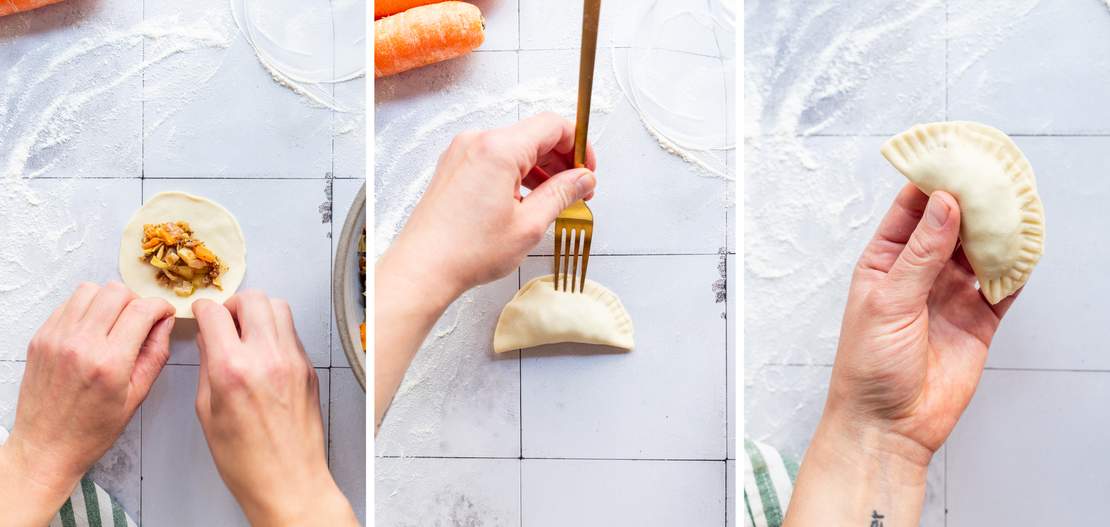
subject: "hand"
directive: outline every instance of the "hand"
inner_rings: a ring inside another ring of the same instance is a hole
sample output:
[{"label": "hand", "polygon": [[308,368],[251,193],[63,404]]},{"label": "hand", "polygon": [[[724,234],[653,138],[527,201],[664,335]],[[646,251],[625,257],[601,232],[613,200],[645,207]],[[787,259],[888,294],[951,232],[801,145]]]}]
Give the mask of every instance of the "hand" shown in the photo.
[{"label": "hand", "polygon": [[199,326],[197,341],[201,356],[196,410],[219,473],[253,525],[358,525],[352,509],[337,487],[327,467],[318,380],[298,338],[288,303],[270,299],[261,293],[248,291],[232,297],[223,306],[209,300],[197,300],[192,307]]},{"label": "hand", "polygon": [[[852,280],[824,414],[798,479],[804,497],[815,480],[823,480],[825,498],[831,502],[839,498],[827,489],[829,485],[854,490],[853,499],[843,499],[811,518],[836,518],[834,510],[856,509],[850,516],[860,523],[860,515],[875,510],[889,515],[886,525],[917,525],[929,461],[947,438],[972,397],[983,370],[991,340],[1014,296],[992,306],[977,290],[975,276],[962,252],[956,250],[960,221],[960,207],[952,195],[939,191],[928,197],[909,184],[901,192],[858,262]],[[791,520],[806,526],[802,510],[815,511],[803,506],[791,507]],[[868,489],[869,482],[883,485],[883,489]],[[840,476],[820,477],[835,472]]]},{"label": "hand", "polygon": [[[543,113],[506,128],[459,134],[440,158],[434,178],[401,232],[375,268],[375,328],[375,424],[379,426],[410,362],[435,321],[457,297],[470,288],[505,276],[515,270],[531,249],[537,245],[561,211],[579,199],[591,199],[596,183],[592,170],[597,167],[591,148],[587,148],[585,168],[573,168],[574,124],[554,114]],[[521,186],[533,190],[522,198]]]},{"label": "hand", "polygon": [[[591,171],[597,166],[591,149],[587,150],[586,168],[575,169],[572,165],[574,142],[574,124],[552,113],[543,113],[505,128],[459,134],[440,158],[434,177],[385,259],[405,258],[421,278],[436,276],[455,296],[470,288],[508,275],[539,242],[558,214],[575,201],[592,197],[596,181]],[[521,186],[533,191],[522,199]]]},{"label": "hand", "polygon": [[131,419],[169,357],[169,335],[174,323],[172,306],[161,299],[139,299],[123,285],[113,282],[102,287],[88,283],[80,285],[74,294],[46,320],[28,346],[26,369],[21,384],[15,422],[9,439],[0,450],[0,509],[5,510],[5,519],[15,524],[46,525],[62,505],[82,476],[113,444]]}]

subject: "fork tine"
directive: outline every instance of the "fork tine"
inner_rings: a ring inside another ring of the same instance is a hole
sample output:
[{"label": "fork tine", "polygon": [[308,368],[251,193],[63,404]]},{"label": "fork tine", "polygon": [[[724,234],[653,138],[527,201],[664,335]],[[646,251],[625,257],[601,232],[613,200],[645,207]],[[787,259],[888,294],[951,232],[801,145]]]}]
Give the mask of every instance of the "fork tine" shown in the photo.
[{"label": "fork tine", "polygon": [[583,249],[582,253],[581,276],[580,280],[579,291],[583,292],[586,279],[586,274],[590,252],[590,247],[592,239],[592,226],[588,226],[584,231]]},{"label": "fork tine", "polygon": [[564,249],[567,261],[564,266],[567,272],[564,275],[563,290],[569,292],[573,292],[573,280],[576,254],[574,254],[574,249],[576,242],[576,230],[571,226],[568,230],[567,243]]},{"label": "fork tine", "polygon": [[[569,292],[575,292],[578,262],[580,251],[579,247],[581,239],[580,231],[577,228],[572,231],[574,235],[572,238],[573,257],[570,268],[570,283]],[[568,251],[569,254],[572,251]]]},{"label": "fork tine", "polygon": [[568,252],[570,242],[569,238],[571,234],[571,230],[568,228],[563,228],[563,237],[561,245],[562,256],[561,257],[561,274],[556,279],[557,281],[561,279],[561,285],[559,286],[559,290],[566,291],[566,279],[569,261]]},{"label": "fork tine", "polygon": [[559,290],[560,257],[560,251],[563,240],[563,230],[561,226],[557,224],[556,226],[554,239],[555,241],[553,279],[555,289]]}]

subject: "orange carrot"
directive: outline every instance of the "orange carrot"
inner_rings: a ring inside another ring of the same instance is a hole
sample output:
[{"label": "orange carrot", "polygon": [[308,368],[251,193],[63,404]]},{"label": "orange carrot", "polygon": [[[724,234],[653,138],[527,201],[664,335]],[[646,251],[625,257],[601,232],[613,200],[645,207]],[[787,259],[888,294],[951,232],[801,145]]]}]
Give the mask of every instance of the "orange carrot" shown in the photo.
[{"label": "orange carrot", "polygon": [[430,5],[420,6],[375,21],[375,79],[461,56],[482,44],[484,37],[484,22],[479,9],[472,4],[456,1],[448,1]]},{"label": "orange carrot", "polygon": [[3,16],[34,9],[59,2],[60,0],[0,0],[0,16]]},{"label": "orange carrot", "polygon": [[375,19],[399,13],[414,7],[435,3],[443,0],[374,0],[374,15]]}]

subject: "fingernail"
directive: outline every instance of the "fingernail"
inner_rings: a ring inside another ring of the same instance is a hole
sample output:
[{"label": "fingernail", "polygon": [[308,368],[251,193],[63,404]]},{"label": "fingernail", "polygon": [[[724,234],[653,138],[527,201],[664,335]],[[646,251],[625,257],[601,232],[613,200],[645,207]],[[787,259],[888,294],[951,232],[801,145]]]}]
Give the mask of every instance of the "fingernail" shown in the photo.
[{"label": "fingernail", "polygon": [[583,170],[578,176],[575,182],[577,194],[580,198],[588,195],[595,185],[595,181],[590,170]]},{"label": "fingernail", "polygon": [[928,203],[926,211],[926,215],[930,226],[936,228],[943,226],[950,212],[950,207],[943,199],[936,197],[931,197]]}]

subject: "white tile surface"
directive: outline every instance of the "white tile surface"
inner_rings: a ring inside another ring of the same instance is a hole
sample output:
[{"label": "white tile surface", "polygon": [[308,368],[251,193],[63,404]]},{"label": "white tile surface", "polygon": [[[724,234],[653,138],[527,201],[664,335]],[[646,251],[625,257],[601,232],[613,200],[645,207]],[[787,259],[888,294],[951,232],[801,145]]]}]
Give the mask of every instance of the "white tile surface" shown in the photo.
[{"label": "white tile surface", "polygon": [[495,355],[492,349],[492,335],[501,309],[518,289],[517,277],[515,273],[508,277],[470,291],[454,303],[437,323],[410,367],[384,419],[376,441],[377,455],[415,456],[516,457],[520,455],[520,394],[521,378],[518,352]]},{"label": "white tile surface", "polygon": [[[326,201],[325,180],[146,180],[143,194],[148,198],[162,191],[184,191],[211,199],[228,209],[237,219],[243,231],[247,247],[247,274],[239,290],[258,289],[272,297],[285,299],[291,304],[298,333],[308,355],[316,366],[330,366],[331,269],[329,233],[331,225],[321,222],[320,204]],[[199,364],[199,358],[195,344],[195,321],[175,326],[171,361],[176,364]]]},{"label": "white tile surface", "polygon": [[349,368],[337,368],[330,369],[330,401],[329,464],[332,474],[340,488],[344,492],[362,523],[366,522],[366,395]]},{"label": "white tile surface", "polygon": [[573,525],[585,527],[617,525],[657,526],[692,525],[722,525],[725,520],[725,463],[720,461],[663,462],[659,461],[579,460],[525,459],[523,463],[522,499],[523,525],[543,527]]},{"label": "white tile surface", "polygon": [[1110,424],[1107,420],[1104,403],[1110,395],[1110,383],[1106,373],[1047,372],[1043,371],[986,371],[975,397],[948,443],[948,526],[1003,525],[1018,527],[1089,522],[1093,518],[1106,517],[1110,512],[1105,496],[1110,484],[1110,462],[1105,446],[1110,439]]},{"label": "white tile surface", "polygon": [[[184,4],[170,0],[147,0],[145,7],[147,19],[178,16],[182,23],[194,22],[201,17],[208,17],[231,42],[228,48],[213,47],[196,51],[184,64],[172,59],[151,66],[146,74],[151,80],[146,92],[154,92],[154,86],[168,86],[159,92],[147,93],[146,114],[157,117],[145,122],[144,168],[146,177],[193,177],[198,176],[323,178],[331,169],[332,111],[310,106],[305,99],[274,81],[231,21],[226,2],[214,0]],[[203,85],[189,85],[197,64],[213,63]],[[190,90],[188,100],[183,101],[164,92],[175,86]]]},{"label": "white tile surface", "polygon": [[[107,2],[95,0],[75,0],[0,19],[0,58],[7,87],[0,89],[0,145],[0,165],[7,176],[86,176],[139,177],[141,173],[142,126],[141,75],[132,68],[141,61],[142,37],[131,30],[142,18],[142,0]],[[90,45],[100,35],[111,35],[113,44],[108,46]]]},{"label": "white tile surface", "polygon": [[[1110,217],[1104,211],[1110,187],[1104,176],[1110,137],[1018,137],[1017,141],[1036,170],[1039,190],[1046,211],[1048,230],[1046,252],[1018,300],[1005,318],[990,351],[988,366],[1016,368],[1091,369],[1110,370],[1110,359],[1104,351],[1105,327],[1108,311],[1102,299],[1107,289],[1105,271],[1110,262],[1110,249],[1104,243],[1092,242],[1092,233],[1105,232],[1110,226]],[[1110,25],[1110,11],[1106,18]]]},{"label": "white tile surface", "polygon": [[375,520],[377,525],[482,526],[521,526],[521,461],[514,459],[460,459],[380,458],[375,461],[375,493],[376,511]]},{"label": "white tile surface", "polygon": [[[143,460],[142,469],[142,496],[143,500],[142,523],[150,525],[189,527],[199,525],[249,525],[232,496],[220,478],[195,413],[195,404],[198,370],[196,366],[168,365],[160,375],[143,406],[142,427]],[[328,417],[329,369],[319,369],[322,416]],[[327,436],[327,421],[324,429]]]},{"label": "white tile surface", "polygon": [[366,180],[366,153],[367,143],[365,107],[366,80],[361,78],[348,82],[339,84],[334,87],[336,99],[345,105],[349,105],[350,113],[336,113],[334,117],[334,174],[336,178]]},{"label": "white tile surface", "polygon": [[[712,285],[719,277],[717,256],[672,256],[602,257],[591,258],[590,277],[617,293],[635,324],[636,349],[627,353],[574,344],[549,345],[524,351],[521,374],[524,457],[644,458],[653,459],[724,459],[726,453],[724,320],[721,315],[723,306],[716,305]],[[522,282],[550,271],[548,258],[529,258],[522,267]]]},{"label": "white tile surface", "polygon": [[472,3],[481,10],[485,25],[485,38],[478,51],[495,50],[518,50],[519,34],[519,9],[518,0],[474,0]]},{"label": "white tile surface", "polygon": [[1105,104],[1105,86],[1110,80],[1110,12],[1104,3],[1056,0],[1009,2],[982,2],[975,0],[950,0],[949,7],[953,37],[949,49],[949,99],[951,118],[983,121],[1011,133],[1030,134],[1082,134],[1110,132],[1110,105]]}]

